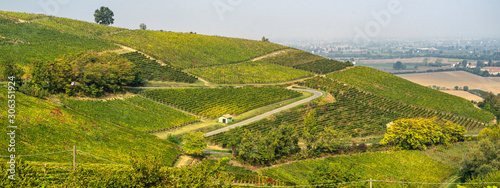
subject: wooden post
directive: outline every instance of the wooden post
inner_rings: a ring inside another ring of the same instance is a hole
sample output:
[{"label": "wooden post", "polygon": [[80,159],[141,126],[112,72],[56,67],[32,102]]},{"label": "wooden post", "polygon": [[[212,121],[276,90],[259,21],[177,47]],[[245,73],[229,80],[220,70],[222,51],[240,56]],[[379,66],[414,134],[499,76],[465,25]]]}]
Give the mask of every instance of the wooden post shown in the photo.
[{"label": "wooden post", "polygon": [[372,188],[372,178],[370,178],[370,188]]},{"label": "wooden post", "polygon": [[73,172],[76,168],[76,145],[74,145],[73,150]]}]

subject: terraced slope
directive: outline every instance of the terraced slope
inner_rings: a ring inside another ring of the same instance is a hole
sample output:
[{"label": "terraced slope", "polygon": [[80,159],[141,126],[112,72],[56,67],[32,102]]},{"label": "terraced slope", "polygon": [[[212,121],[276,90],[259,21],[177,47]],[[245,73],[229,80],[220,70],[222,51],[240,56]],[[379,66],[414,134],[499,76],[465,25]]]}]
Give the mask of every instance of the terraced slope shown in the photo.
[{"label": "terraced slope", "polygon": [[459,115],[477,119],[478,120],[487,122],[494,119],[494,115],[486,111],[474,107],[474,106],[471,102],[459,97],[448,94],[426,87],[416,84],[412,82],[384,72],[370,68],[361,66],[346,70],[329,74],[328,77],[344,82],[381,96],[391,99],[442,111],[445,111]]},{"label": "terraced slope", "polygon": [[246,61],[251,59],[277,50],[289,48],[284,46],[267,42],[233,38],[182,33],[165,32],[157,31],[133,30],[105,36],[102,38],[136,49],[174,66],[180,68],[191,68],[227,64]]},{"label": "terraced slope", "polygon": [[193,122],[198,121],[199,118],[176,110],[139,96],[129,97],[129,98],[104,101],[84,100],[68,100],[64,102],[69,107],[85,113],[113,123],[135,129],[139,131],[151,132],[159,130],[163,130]]},{"label": "terraced slope", "polygon": [[348,66],[352,66],[352,64],[329,59],[309,53],[304,51],[298,50],[293,50],[286,53],[279,54],[275,56],[263,59],[262,61],[280,65],[308,71],[319,74],[323,74],[343,69]]},{"label": "terraced slope", "polygon": [[[16,124],[18,128],[16,131],[16,147],[17,155],[25,155],[57,152],[71,150],[74,144],[78,149],[97,156],[116,162],[128,165],[130,157],[145,155],[161,156],[163,163],[168,166],[172,164],[174,160],[180,152],[173,144],[165,140],[160,139],[150,134],[135,130],[126,126],[121,126],[110,122],[105,119],[71,109],[61,107],[46,101],[16,93]],[[23,158],[30,161],[36,161],[59,162],[67,163],[72,161],[71,154],[66,152],[57,154],[33,156]],[[97,163],[110,163],[87,155],[78,155],[78,163],[94,162]],[[6,126],[7,112],[7,105],[0,105],[0,116],[4,123],[0,123],[1,125]],[[3,86],[0,90],[0,103],[7,104],[7,91]],[[1,140],[9,140],[9,136],[4,132],[0,136]],[[1,156],[10,155],[6,149],[0,151]]]}]

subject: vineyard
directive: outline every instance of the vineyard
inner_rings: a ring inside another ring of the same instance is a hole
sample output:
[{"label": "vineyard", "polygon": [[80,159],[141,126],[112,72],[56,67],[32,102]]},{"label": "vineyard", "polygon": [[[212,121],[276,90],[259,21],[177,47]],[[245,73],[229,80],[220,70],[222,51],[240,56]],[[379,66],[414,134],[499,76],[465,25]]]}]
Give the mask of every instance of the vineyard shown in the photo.
[{"label": "vineyard", "polygon": [[[304,81],[298,84],[305,86],[329,92],[335,97],[336,102],[322,105],[312,105],[316,115],[318,130],[321,131],[326,127],[332,127],[337,130],[344,132],[354,137],[363,137],[373,135],[381,135],[385,133],[387,123],[400,118],[425,117],[437,117],[449,120],[463,126],[468,130],[484,126],[484,124],[473,119],[444,112],[434,110],[389,99],[367,92],[346,84],[326,78],[316,77]],[[308,112],[303,108],[295,108],[289,111],[280,113],[271,118],[252,123],[243,127],[243,129],[247,129],[264,134],[274,127],[277,127],[281,124],[291,124],[296,126],[298,132],[302,131],[304,115]],[[224,133],[209,137],[214,143],[218,143],[226,137],[228,133]]]},{"label": "vineyard", "polygon": [[304,51],[298,50],[295,50],[284,53],[271,57],[270,57],[263,59],[263,61],[284,66],[290,67],[315,61],[325,59],[324,57],[318,56]]},{"label": "vineyard", "polygon": [[348,66],[352,66],[352,64],[348,63],[341,62],[324,58],[304,51],[294,50],[289,52],[281,54],[271,57],[263,59],[263,61],[271,63],[294,68],[312,72],[319,74],[323,74],[343,69]]},{"label": "vineyard", "polygon": [[11,23],[14,21],[11,19],[6,16],[4,16],[0,15],[0,24],[7,23]]},{"label": "vineyard", "polygon": [[486,111],[474,107],[473,104],[465,99],[438,91],[430,88],[419,85],[393,75],[367,67],[355,67],[355,68],[344,71],[329,74],[328,77],[341,81],[390,99],[396,100],[437,110],[450,112],[459,115],[474,118],[481,121],[488,122],[494,118],[492,114]]},{"label": "vineyard", "polygon": [[[436,161],[430,158],[418,151],[396,151],[398,152],[376,153],[367,153],[355,155],[332,157],[321,159],[301,161],[265,169],[260,171],[263,174],[274,178],[278,180],[291,182],[297,185],[309,185],[309,179],[313,177],[313,173],[325,166],[334,166],[336,171],[348,171],[355,181],[374,179],[378,180],[395,181],[420,182],[441,182],[454,173],[452,168]],[[400,187],[402,184],[381,183],[374,183],[374,187]],[[368,182],[355,184],[356,187],[369,187]],[[429,185],[430,188],[436,185]]]},{"label": "vineyard", "polygon": [[294,66],[294,68],[308,71],[313,72],[319,74],[323,74],[339,70],[341,70],[353,64],[345,62],[347,63],[329,59],[321,59],[323,60],[318,60],[316,61],[298,65]]},{"label": "vineyard", "polygon": [[166,130],[175,127],[181,126],[190,123],[199,121],[199,118],[181,112],[161,104],[157,103],[145,98],[138,96],[122,99],[117,99],[105,101],[83,100],[68,100],[64,103],[69,107],[76,110],[84,112],[89,115],[123,126],[146,132],[152,132],[160,130]]},{"label": "vineyard", "polygon": [[212,82],[219,84],[237,84],[260,83],[273,83],[287,81],[312,76],[312,74],[308,72],[265,62],[255,61],[251,62],[247,62],[241,63],[207,67],[192,69],[187,70],[194,74],[204,78]]},{"label": "vineyard", "polygon": [[65,33],[76,35],[82,37],[98,37],[105,34],[109,34],[121,31],[125,31],[127,29],[103,25],[99,24],[76,20],[66,18],[52,17],[48,17],[48,18],[36,20],[33,22],[42,25],[50,29],[56,30]]},{"label": "vineyard", "polygon": [[206,89],[202,88],[192,89],[167,89],[147,90],[140,93],[142,95],[160,102],[209,118],[216,118],[224,114],[239,114],[255,108],[283,100],[300,96],[301,94],[298,92],[278,87],[244,87],[240,88],[224,88]]},{"label": "vineyard", "polygon": [[162,81],[169,81],[182,82],[193,83],[197,81],[197,78],[186,73],[176,68],[172,68],[171,66],[164,66],[160,65],[157,61],[152,60],[137,52],[130,52],[132,53],[122,54],[121,56],[133,62],[135,66],[134,70],[141,75],[147,80]]},{"label": "vineyard", "polygon": [[175,67],[182,68],[192,68],[226,64],[246,61],[256,57],[289,47],[279,45],[267,42],[255,41],[251,40],[203,35],[182,33],[137,30],[133,30],[105,36],[104,38],[123,45],[128,46],[143,52],[165,62],[169,63]]},{"label": "vineyard", "polygon": [[[170,142],[163,140],[144,132],[137,131],[128,127],[109,122],[106,120],[83,112],[79,112],[72,109],[58,106],[48,101],[24,95],[16,92],[16,125],[19,127],[16,131],[16,154],[25,155],[57,152],[71,150],[74,144],[78,149],[112,161],[125,164],[129,164],[129,159],[135,155],[148,155],[163,156],[162,163],[166,165],[171,165],[180,152]],[[51,155],[43,155],[22,157],[23,159],[31,161],[56,162],[66,163],[71,162],[71,153],[59,153]],[[78,163],[102,163],[103,161],[91,156],[82,155],[78,157]],[[7,104],[7,91],[3,86],[0,90],[0,103]],[[3,120],[7,118],[7,105],[1,105],[0,108],[1,111],[0,116]],[[0,152],[0,156],[11,155],[6,149]],[[9,140],[9,135],[1,134],[0,139]]]},{"label": "vineyard", "polygon": [[56,31],[44,28],[45,27],[32,23],[8,23],[6,24],[0,24],[0,35],[17,41],[17,45],[4,45],[0,46],[0,59],[14,59],[21,62],[24,65],[28,65],[33,58],[43,60],[52,61],[61,55],[81,52],[93,50],[96,51],[101,51],[115,49],[119,47],[111,43],[101,40],[86,38],[81,38],[77,36]]},{"label": "vineyard", "polygon": [[1,14],[13,17],[20,19],[27,20],[31,20],[40,18],[47,17],[46,15],[42,14],[37,14],[23,13],[17,12],[1,11],[0,9],[0,14]]}]

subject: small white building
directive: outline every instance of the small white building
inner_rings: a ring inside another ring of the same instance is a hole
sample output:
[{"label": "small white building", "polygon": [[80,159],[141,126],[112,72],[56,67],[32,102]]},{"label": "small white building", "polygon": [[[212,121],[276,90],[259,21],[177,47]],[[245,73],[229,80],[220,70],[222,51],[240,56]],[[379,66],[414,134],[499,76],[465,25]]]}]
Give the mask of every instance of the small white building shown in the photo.
[{"label": "small white building", "polygon": [[219,118],[218,122],[225,123],[227,124],[232,122],[233,120],[231,115],[229,114],[225,114],[220,117]]}]

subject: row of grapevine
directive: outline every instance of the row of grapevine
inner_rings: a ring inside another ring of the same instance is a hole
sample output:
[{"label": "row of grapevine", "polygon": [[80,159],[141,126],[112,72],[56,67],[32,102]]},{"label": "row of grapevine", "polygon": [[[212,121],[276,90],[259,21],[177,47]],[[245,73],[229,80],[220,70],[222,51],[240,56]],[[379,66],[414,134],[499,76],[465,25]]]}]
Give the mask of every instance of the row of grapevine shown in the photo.
[{"label": "row of grapevine", "polygon": [[305,71],[268,63],[266,62],[254,61],[252,62],[248,62],[216,66],[205,67],[201,68],[189,69],[188,71],[194,74],[204,78],[212,82],[219,84],[238,84],[261,83],[275,83],[298,79],[313,75],[309,72]]},{"label": "row of grapevine", "polygon": [[51,16],[44,19],[38,19],[33,22],[44,26],[50,29],[56,30],[65,33],[73,34],[82,37],[98,37],[105,34],[110,34],[118,32],[127,30],[127,29],[115,27],[94,23],[76,20],[66,18],[54,17]]},{"label": "row of grapevine", "polygon": [[416,105],[447,112],[476,119],[480,121],[487,122],[494,119],[494,115],[489,112],[476,108],[471,102],[465,99],[429,88],[381,71],[366,67],[359,66],[354,68],[329,74],[328,77],[347,83],[351,85],[384,97],[395,100],[404,102],[410,104]]},{"label": "row of grapevine", "polygon": [[243,87],[241,88],[218,88],[174,89],[167,89],[147,90],[140,93],[142,95],[181,109],[208,118],[216,118],[224,114],[239,114],[255,108],[302,95],[298,92],[278,87]]},{"label": "row of grapevine", "polygon": [[199,121],[199,118],[176,110],[154,102],[139,96],[135,96],[127,98],[103,101],[95,100],[67,100],[65,104],[76,110],[81,111],[93,116],[101,118],[120,125],[125,126],[141,131],[150,132],[148,133],[163,131],[187,125]]},{"label": "row of grapevine", "polygon": [[[324,90],[332,94],[335,98],[337,102],[321,105],[313,105],[317,121],[318,130],[321,131],[325,127],[332,127],[339,131],[345,132],[354,137],[363,137],[373,135],[381,135],[385,133],[386,125],[390,122],[400,118],[427,117],[437,117],[450,120],[469,129],[484,126],[484,123],[467,117],[452,114],[405,103],[385,98],[359,89],[344,83],[327,78],[315,77],[299,83],[301,85],[312,88]],[[301,108],[294,108],[293,110],[280,113],[271,118],[252,123],[243,127],[243,129],[247,129],[265,134],[274,127],[277,127],[282,124],[291,124],[296,125],[298,133],[302,131],[304,117],[308,110]],[[209,138],[215,143],[219,143],[225,137],[227,133],[223,133]]]},{"label": "row of grapevine", "polygon": [[47,17],[47,15],[41,14],[37,14],[23,13],[19,12],[1,11],[0,9],[0,14],[6,15],[12,17],[25,20],[30,20],[42,18]]},{"label": "row of grapevine", "polygon": [[123,54],[121,56],[133,62],[135,66],[134,70],[144,77],[146,80],[163,81],[171,81],[193,83],[199,80],[195,77],[187,74],[188,73],[183,72],[179,69],[168,66],[164,66],[160,65],[157,61],[152,60],[137,52],[133,52],[129,53]]},{"label": "row of grapevine", "polygon": [[324,57],[319,56],[303,51],[297,50],[293,50],[286,53],[279,54],[275,56],[263,59],[263,61],[279,65],[290,67],[297,69],[313,72],[319,74],[323,74],[343,69],[348,66],[352,66],[352,63],[346,63],[324,58]]},{"label": "row of grapevine", "polygon": [[61,55],[71,54],[88,51],[100,51],[116,49],[119,47],[111,43],[102,40],[87,38],[82,38],[74,35],[63,33],[45,28],[37,24],[31,23],[9,23],[5,24],[0,24],[0,35],[18,41],[18,44],[14,45],[1,45],[0,48],[0,59],[14,59],[21,62],[24,65],[29,65],[32,59],[37,59],[49,61],[52,61]]},{"label": "row of grapevine", "polygon": [[289,48],[285,46],[266,42],[242,39],[192,34],[156,31],[132,30],[104,36],[103,38],[123,45],[128,46],[148,54],[158,59],[171,64],[175,67],[182,68],[192,68],[241,62],[279,50]]},{"label": "row of grapevine", "polygon": [[[20,112],[16,116],[16,125],[18,128],[15,133],[20,132],[19,136],[20,142],[16,143],[16,153],[23,155],[37,154],[71,150],[74,145],[80,150],[84,151],[103,158],[127,165],[132,156],[148,155],[163,156],[161,160],[162,164],[169,166],[180,152],[172,143],[147,133],[133,129],[123,124],[114,123],[106,119],[88,112],[72,109],[70,106],[62,107],[46,100],[42,100],[34,97],[24,95],[16,92],[16,111]],[[70,153],[62,153],[51,155],[38,155],[24,158],[29,161],[58,162],[67,163],[71,158]],[[103,161],[89,156],[80,156],[78,162],[99,163]],[[0,103],[6,104],[8,99],[6,88],[0,87]],[[0,105],[0,111],[7,112],[8,105]],[[7,150],[1,150],[0,155],[2,156],[11,155]],[[1,134],[0,139],[9,140],[9,135]],[[139,100],[137,106],[132,106],[136,109],[139,109]],[[158,114],[155,118],[162,118]],[[111,111],[102,113],[111,113]],[[120,112],[116,115],[122,115]]]},{"label": "row of grapevine", "polygon": [[[387,153],[368,153],[355,155],[332,157],[321,159],[305,160],[282,165],[261,170],[260,172],[275,179],[283,181],[289,181],[297,185],[310,185],[312,180],[318,183],[328,183],[326,182],[318,182],[318,177],[314,173],[321,173],[320,170],[328,166],[336,169],[327,173],[349,172],[350,178],[346,181],[362,181],[372,179],[376,180],[395,181],[420,182],[441,182],[454,173],[454,169],[439,162],[435,161],[419,151],[398,151]],[[401,187],[401,184],[384,183],[378,182],[373,184],[380,187]],[[369,187],[368,181],[354,185],[362,187]],[[436,185],[418,185],[424,187],[433,187]],[[339,176],[345,177],[346,174],[339,174]]]}]

